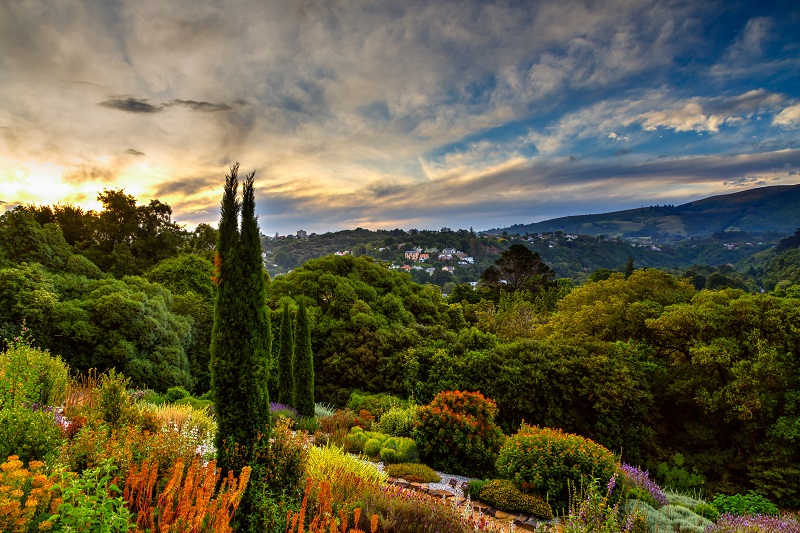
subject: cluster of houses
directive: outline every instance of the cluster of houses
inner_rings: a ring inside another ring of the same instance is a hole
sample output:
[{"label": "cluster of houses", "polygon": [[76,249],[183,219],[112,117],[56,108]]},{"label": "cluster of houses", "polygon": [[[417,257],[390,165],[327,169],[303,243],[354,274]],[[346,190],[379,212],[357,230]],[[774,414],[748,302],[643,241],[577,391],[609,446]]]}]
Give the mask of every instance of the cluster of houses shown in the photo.
[{"label": "cluster of houses", "polygon": [[474,258],[469,256],[465,253],[452,248],[446,248],[439,252],[435,249],[430,249],[426,250],[418,249],[408,250],[404,252],[404,257],[405,259],[417,262],[423,262],[428,261],[433,254],[440,261],[452,261],[455,257],[459,262],[459,264],[474,264]]}]

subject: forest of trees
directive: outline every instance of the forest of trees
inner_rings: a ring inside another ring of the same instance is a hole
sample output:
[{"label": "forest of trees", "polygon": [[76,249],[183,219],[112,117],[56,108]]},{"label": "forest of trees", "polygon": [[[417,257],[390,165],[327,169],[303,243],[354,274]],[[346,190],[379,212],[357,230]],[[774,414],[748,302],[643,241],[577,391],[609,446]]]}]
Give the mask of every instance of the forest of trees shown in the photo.
[{"label": "forest of trees", "polygon": [[[286,315],[286,338],[297,338],[307,327],[311,343],[293,351],[313,358],[313,377],[316,401],[344,406],[353,391],[384,392],[426,403],[443,390],[479,391],[497,403],[499,425],[509,434],[525,423],[561,428],[592,438],[632,462],[673,477],[701,476],[712,489],[739,490],[756,487],[783,505],[800,506],[800,288],[800,248],[791,240],[749,256],[742,265],[698,264],[671,273],[647,266],[641,255],[625,253],[581,284],[565,278],[532,243],[509,237],[496,239],[447,230],[429,245],[462,247],[486,265],[473,277],[479,288],[453,282],[445,299],[439,285],[419,283],[365,246],[363,254],[312,258],[293,265],[291,273],[271,278],[265,274],[264,306],[272,326],[271,375],[279,373]],[[73,370],[117,368],[137,387],[165,391],[179,385],[199,395],[211,389],[210,350],[218,288],[213,260],[218,241],[217,230],[205,225],[190,233],[171,220],[171,207],[156,200],[142,206],[121,190],[100,193],[104,208],[98,214],[63,205],[19,207],[0,216],[0,324],[4,338],[12,338],[25,326],[37,345],[63,357]],[[386,233],[382,247],[429,246],[406,235]],[[508,277],[519,264],[528,277]],[[635,267],[623,275],[629,255]],[[586,248],[599,242],[574,240]],[[599,244],[613,249],[625,243]]]}]

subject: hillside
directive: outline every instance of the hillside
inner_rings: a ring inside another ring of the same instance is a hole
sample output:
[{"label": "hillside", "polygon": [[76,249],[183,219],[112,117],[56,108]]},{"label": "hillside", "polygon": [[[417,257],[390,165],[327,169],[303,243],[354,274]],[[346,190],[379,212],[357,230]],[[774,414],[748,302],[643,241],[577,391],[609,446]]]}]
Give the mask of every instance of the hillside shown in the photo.
[{"label": "hillside", "polygon": [[715,233],[738,231],[753,234],[772,232],[790,235],[800,224],[800,185],[763,187],[730,194],[715,196],[677,206],[653,206],[607,213],[563,217],[530,224],[520,224],[488,231],[493,234],[509,233],[514,234],[563,232],[585,235],[666,240],[685,238],[707,238]]}]

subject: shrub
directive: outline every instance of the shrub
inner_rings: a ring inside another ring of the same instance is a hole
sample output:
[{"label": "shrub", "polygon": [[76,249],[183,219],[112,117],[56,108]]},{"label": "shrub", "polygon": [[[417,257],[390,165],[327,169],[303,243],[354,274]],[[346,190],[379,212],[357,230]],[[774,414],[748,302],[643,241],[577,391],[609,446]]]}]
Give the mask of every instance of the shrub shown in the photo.
[{"label": "shrub", "polygon": [[178,386],[169,388],[163,397],[166,402],[173,403],[181,399],[191,396],[188,390],[182,387]]},{"label": "shrub", "polygon": [[112,368],[100,378],[99,389],[98,405],[102,419],[113,427],[117,427],[125,412],[131,406],[131,401],[127,391],[130,380],[120,373],[118,373]]},{"label": "shrub", "polygon": [[382,444],[380,440],[376,438],[369,438],[365,443],[362,450],[364,454],[373,457],[379,456],[382,446]]},{"label": "shrub", "polygon": [[57,513],[51,517],[53,529],[57,531],[73,531],[78,532],[101,531],[111,533],[128,531],[136,527],[133,517],[121,496],[122,492],[112,480],[117,469],[109,462],[104,462],[97,467],[84,470],[79,476],[73,473],[61,472],[58,481],[52,488],[59,491],[61,502],[57,508]]},{"label": "shrub", "polygon": [[62,429],[56,422],[53,413],[45,410],[32,411],[23,407],[0,410],[0,457],[18,456],[26,466],[36,460],[45,460],[54,454],[63,441]]},{"label": "shrub", "polygon": [[161,421],[165,429],[175,431],[196,445],[201,445],[212,440],[217,430],[216,419],[206,410],[198,410],[188,405],[165,404],[155,410],[156,417]]},{"label": "shrub", "polygon": [[361,418],[361,411],[366,411],[366,414],[375,419],[380,419],[384,413],[393,408],[407,407],[408,403],[395,396],[385,393],[371,394],[358,391],[353,391],[347,404],[347,408],[358,414]]},{"label": "shrub", "polygon": [[664,481],[662,485],[678,491],[690,491],[703,488],[706,479],[701,475],[684,467],[685,463],[685,459],[682,454],[677,453],[667,462],[662,462],[657,465],[655,471],[656,476]]},{"label": "shrub", "polygon": [[419,456],[416,444],[413,439],[405,437],[389,437],[383,444],[379,452],[380,457],[383,462],[387,464],[398,463],[411,463],[419,461]]},{"label": "shrub", "polygon": [[56,406],[61,405],[65,398],[69,382],[68,367],[59,357],[50,355],[47,351],[32,347],[22,342],[11,346],[6,352],[0,353],[0,409],[19,407]]},{"label": "shrub", "polygon": [[637,514],[643,517],[649,531],[653,533],[673,533],[677,531],[683,533],[703,533],[711,523],[708,519],[695,513],[686,507],[682,506],[669,504],[657,509],[641,501],[635,500],[629,500],[622,507],[623,512],[627,514]]},{"label": "shrub", "polygon": [[551,519],[553,515],[549,504],[537,495],[524,493],[513,481],[505,479],[497,479],[490,481],[483,485],[479,495],[480,500],[500,510],[508,512],[523,512],[542,519]]},{"label": "shrub", "polygon": [[220,484],[220,472],[213,460],[205,464],[200,464],[199,456],[195,456],[192,462],[185,468],[183,459],[179,459],[158,484],[157,482],[158,466],[145,461],[140,468],[132,468],[126,476],[123,497],[128,506],[135,514],[135,524],[139,531],[168,532],[198,531],[219,532],[231,531],[229,523],[240,502],[249,479],[250,467],[245,466],[237,480],[230,471]]},{"label": "shrub", "polygon": [[355,425],[356,414],[348,409],[343,410],[337,410],[333,415],[319,419],[319,434],[315,436],[315,441],[319,442],[323,441],[331,444],[342,445],[346,436]]},{"label": "shrub", "polygon": [[595,478],[601,483],[609,482],[616,470],[616,461],[613,454],[601,445],[577,435],[569,434],[557,429],[545,428],[523,424],[515,436],[508,438],[501,450],[496,464],[498,473],[501,477],[529,484],[534,491],[542,495],[548,495],[550,502],[558,502],[564,509],[569,500],[569,486],[576,487],[585,485],[590,479]]},{"label": "shrub", "polygon": [[303,491],[309,443],[308,434],[301,431],[292,433],[292,419],[284,418],[276,422],[272,430],[270,446],[266,447],[258,446],[250,479],[250,488],[252,510],[249,516],[244,518],[249,521],[249,531],[284,531],[287,511],[299,509]]},{"label": "shrub", "polygon": [[198,399],[191,396],[187,396],[174,402],[177,405],[188,405],[197,411],[206,410],[211,414],[215,413],[214,405],[212,400],[204,399]]},{"label": "shrub", "polygon": [[410,482],[427,483],[435,483],[441,481],[441,477],[431,468],[426,465],[418,463],[395,463],[386,465],[385,472],[391,477],[398,478],[402,478]]},{"label": "shrub", "polygon": [[746,494],[739,494],[731,495],[717,494],[711,503],[721,514],[726,513],[736,516],[745,515],[778,515],[778,510],[776,506],[767,499],[751,490]]},{"label": "shrub", "polygon": [[469,480],[467,488],[465,492],[465,496],[469,496],[473,500],[480,500],[480,492],[482,489],[490,480]]},{"label": "shrub", "polygon": [[618,511],[618,506],[612,503],[612,498],[615,488],[616,476],[613,476],[605,486],[601,485],[598,480],[593,478],[578,491],[572,494],[569,507],[569,513],[560,519],[560,525],[558,530],[562,533],[618,533],[624,531],[630,531],[637,526],[641,532],[643,524],[643,519],[636,520],[636,514],[629,515],[626,523],[620,520],[624,517]]},{"label": "shrub", "polygon": [[362,427],[356,426],[351,429],[349,434],[342,439],[342,444],[345,450],[350,453],[354,453],[359,454],[363,452],[366,442],[369,440]]},{"label": "shrub", "polygon": [[289,418],[295,421],[300,417],[297,412],[293,407],[286,405],[278,403],[270,402],[270,410],[273,420],[276,420],[281,417]]},{"label": "shrub", "polygon": [[719,518],[716,524],[713,524],[706,529],[706,533],[800,533],[800,522],[796,519],[790,516],[777,517],[777,516],[758,515],[752,516],[735,516],[731,514],[723,514]]},{"label": "shrub", "polygon": [[496,403],[477,392],[444,391],[438,394],[429,405],[418,409],[418,421],[413,434],[423,461],[437,469],[469,476],[479,476],[493,471],[494,463],[503,441],[504,437],[499,427],[494,422],[497,411]]},{"label": "shrub", "polygon": [[309,434],[313,434],[320,427],[315,417],[300,417],[295,423],[295,427],[300,431],[305,431],[309,433]]},{"label": "shrub", "polygon": [[98,466],[108,460],[123,472],[127,471],[132,465],[139,465],[146,460],[157,463],[160,470],[165,471],[175,463],[178,458],[183,458],[188,464],[195,453],[197,445],[189,438],[179,433],[171,431],[161,431],[153,433],[140,431],[133,427],[123,426],[109,432],[107,427],[89,425],[82,428],[71,441],[67,442],[61,449],[60,461],[72,471],[77,471]]},{"label": "shrub", "polygon": [[411,437],[414,426],[417,420],[417,405],[412,405],[405,409],[393,407],[381,416],[379,422],[375,427],[376,430],[394,436]]},{"label": "shrub", "polygon": [[47,511],[54,494],[50,489],[53,482],[40,472],[45,464],[39,461],[31,461],[29,469],[23,468],[23,464],[17,456],[11,455],[0,467],[0,531],[39,531],[38,527],[48,516]]},{"label": "shrub", "polygon": [[711,521],[712,522],[716,522],[720,515],[719,510],[711,504],[707,503],[700,503],[692,509],[697,514]]},{"label": "shrub", "polygon": [[323,418],[333,416],[336,410],[333,406],[327,404],[321,403],[315,403],[315,418]]},{"label": "shrub", "polygon": [[662,488],[650,479],[648,471],[644,471],[631,465],[623,463],[619,468],[626,482],[632,487],[628,495],[629,498],[633,498],[645,501],[654,507],[665,505],[667,502],[667,498]]}]

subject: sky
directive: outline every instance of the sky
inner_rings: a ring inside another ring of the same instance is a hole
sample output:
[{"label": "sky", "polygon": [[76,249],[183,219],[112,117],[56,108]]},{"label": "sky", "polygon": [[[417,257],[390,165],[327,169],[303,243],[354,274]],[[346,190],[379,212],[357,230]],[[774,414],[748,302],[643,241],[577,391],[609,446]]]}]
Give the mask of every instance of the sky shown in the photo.
[{"label": "sky", "polygon": [[800,183],[800,2],[684,0],[524,1],[307,0],[77,1],[0,0],[0,206],[63,203],[99,210],[98,192],[120,188],[143,204],[155,198],[172,206],[174,220],[190,229],[199,223],[217,224],[225,173],[237,161],[242,173],[254,170],[259,223],[262,233],[328,232],[344,229],[490,229],[570,215],[596,213],[660,204],[676,204],[760,186]]}]

